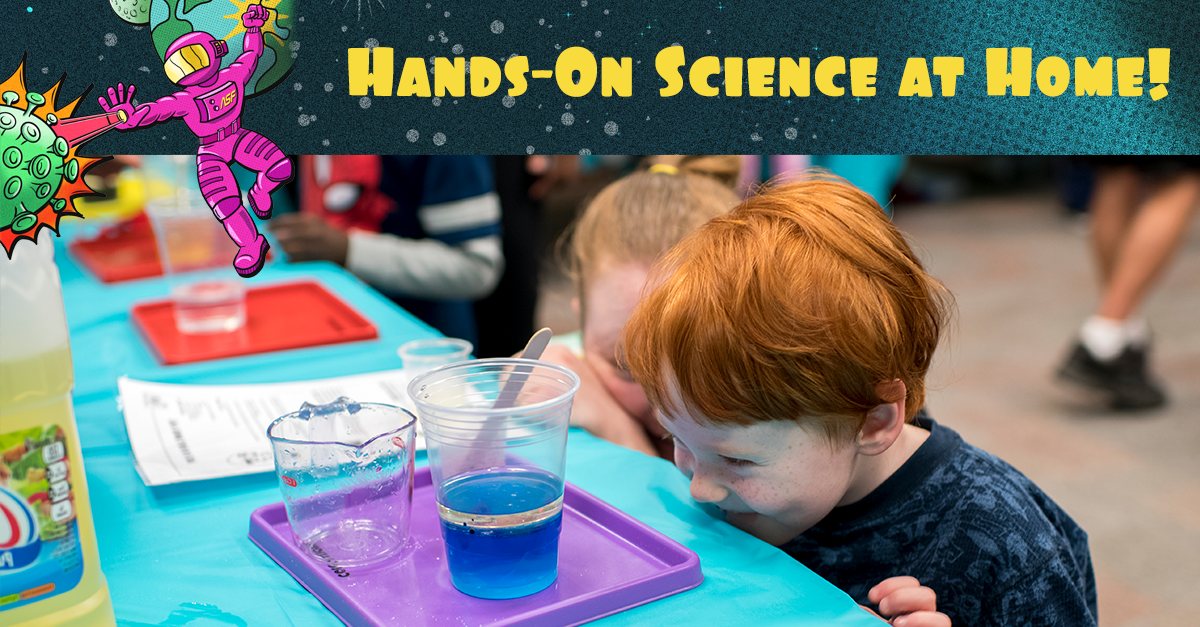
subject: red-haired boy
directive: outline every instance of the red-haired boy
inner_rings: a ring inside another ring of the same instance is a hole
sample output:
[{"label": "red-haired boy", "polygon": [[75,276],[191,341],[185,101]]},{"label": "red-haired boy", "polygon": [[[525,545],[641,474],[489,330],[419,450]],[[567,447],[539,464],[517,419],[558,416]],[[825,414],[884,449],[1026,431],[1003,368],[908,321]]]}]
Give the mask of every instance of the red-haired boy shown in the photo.
[{"label": "red-haired boy", "polygon": [[671,251],[624,331],[624,359],[675,439],[675,463],[690,479],[693,498],[722,508],[733,525],[779,547],[865,605],[875,605],[898,625],[1039,625],[1072,627],[1096,624],[1096,593],[1086,533],[1026,477],[1003,461],[968,444],[949,428],[915,416],[925,401],[925,376],[952,304],[943,286],[925,272],[905,241],[870,196],[839,180],[817,179],[771,189],[707,224]]}]

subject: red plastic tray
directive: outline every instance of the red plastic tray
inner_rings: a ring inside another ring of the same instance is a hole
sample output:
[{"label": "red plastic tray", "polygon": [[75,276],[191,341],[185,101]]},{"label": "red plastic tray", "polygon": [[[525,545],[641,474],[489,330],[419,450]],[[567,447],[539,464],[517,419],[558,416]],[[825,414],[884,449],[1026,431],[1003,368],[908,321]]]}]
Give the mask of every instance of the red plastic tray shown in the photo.
[{"label": "red plastic tray", "polygon": [[311,280],[256,288],[246,291],[246,324],[236,332],[198,335],[181,334],[176,327],[173,308],[169,299],[135,305],[131,312],[131,320],[161,362],[170,365],[377,338],[379,333],[373,324],[319,284]]},{"label": "red plastic tray", "polygon": [[77,259],[104,283],[110,283],[157,276],[163,273],[153,232],[145,214],[140,214],[131,220],[104,228],[96,239],[72,241],[68,247]]},{"label": "red plastic tray", "polygon": [[704,580],[699,559],[694,552],[568,482],[564,497],[558,580],[547,589],[526,597],[506,600],[486,600],[465,595],[452,586],[447,568],[430,471],[427,466],[415,472],[409,549],[399,558],[371,568],[337,570],[301,552],[296,546],[283,503],[261,506],[251,516],[249,537],[349,627],[404,625],[408,627],[484,627],[552,627],[582,624],[694,588]]},{"label": "red plastic tray", "polygon": [[[104,228],[95,239],[72,241],[67,247],[82,264],[104,283],[111,283],[160,276],[164,273],[158,254],[156,239],[148,219],[144,213],[129,220]],[[213,259],[211,263],[191,268],[193,270],[227,265],[229,260]],[[272,252],[268,251],[268,260],[273,258]]]}]

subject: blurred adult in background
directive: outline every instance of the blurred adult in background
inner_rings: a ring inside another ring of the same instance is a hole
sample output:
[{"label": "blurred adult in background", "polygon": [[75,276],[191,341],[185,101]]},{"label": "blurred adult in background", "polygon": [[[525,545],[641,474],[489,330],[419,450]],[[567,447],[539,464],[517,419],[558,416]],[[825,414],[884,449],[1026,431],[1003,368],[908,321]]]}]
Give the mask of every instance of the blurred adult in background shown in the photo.
[{"label": "blurred adult in background", "polygon": [[534,157],[518,156],[495,156],[491,158],[495,174],[495,186],[501,207],[502,249],[505,263],[503,273],[494,291],[488,296],[474,303],[474,311],[478,329],[478,341],[474,349],[477,357],[507,357],[520,352],[534,331],[543,247],[541,203],[532,196],[539,184],[554,185],[558,181],[546,181],[546,173],[554,168],[528,163]]},{"label": "blurred adult in background", "polygon": [[291,261],[325,260],[340,264],[445,335],[479,342],[473,302],[493,293],[505,268],[501,236],[501,206],[495,188],[490,158],[481,156],[300,156],[299,213],[279,216],[271,221],[270,228]]},{"label": "blurred adult in background", "polygon": [[1147,366],[1151,335],[1142,308],[1149,292],[1184,239],[1200,200],[1200,157],[1097,157],[1088,159],[1096,168],[1095,181],[1089,203],[1092,242],[1098,264],[1101,290],[1098,308],[1082,325],[1078,340],[1058,374],[1059,378],[1104,393],[1112,410],[1138,410],[1158,407],[1166,403],[1166,394]]}]

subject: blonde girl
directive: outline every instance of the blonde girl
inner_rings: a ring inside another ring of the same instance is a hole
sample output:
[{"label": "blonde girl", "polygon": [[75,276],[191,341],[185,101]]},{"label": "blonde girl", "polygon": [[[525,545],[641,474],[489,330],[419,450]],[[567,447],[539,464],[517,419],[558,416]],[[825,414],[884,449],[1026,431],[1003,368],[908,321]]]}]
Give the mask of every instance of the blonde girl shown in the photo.
[{"label": "blonde girl", "polygon": [[704,223],[734,207],[740,200],[733,190],[738,176],[738,156],[658,156],[647,158],[642,169],[605,187],[588,205],[569,233],[570,268],[579,294],[572,304],[581,319],[581,341],[573,349],[566,343],[554,343],[542,358],[569,367],[579,375],[583,384],[574,399],[571,423],[601,438],[632,449],[672,459],[672,447],[639,385],[617,362],[615,350],[622,329],[640,298],[650,267],[660,255]]}]

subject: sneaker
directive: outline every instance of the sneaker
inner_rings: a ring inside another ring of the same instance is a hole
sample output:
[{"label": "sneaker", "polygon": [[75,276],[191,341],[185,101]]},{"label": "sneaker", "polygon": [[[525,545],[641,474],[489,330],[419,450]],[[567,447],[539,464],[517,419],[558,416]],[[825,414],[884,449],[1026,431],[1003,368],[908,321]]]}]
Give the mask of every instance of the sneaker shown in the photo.
[{"label": "sneaker", "polygon": [[1104,361],[1096,359],[1081,343],[1077,343],[1068,359],[1058,372],[1060,379],[1110,394],[1109,406],[1115,410],[1137,410],[1157,408],[1165,404],[1166,398],[1160,386],[1152,380],[1147,371],[1147,352],[1145,347],[1128,346],[1115,359]]}]

